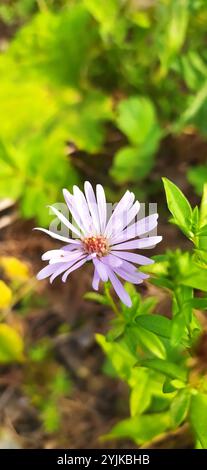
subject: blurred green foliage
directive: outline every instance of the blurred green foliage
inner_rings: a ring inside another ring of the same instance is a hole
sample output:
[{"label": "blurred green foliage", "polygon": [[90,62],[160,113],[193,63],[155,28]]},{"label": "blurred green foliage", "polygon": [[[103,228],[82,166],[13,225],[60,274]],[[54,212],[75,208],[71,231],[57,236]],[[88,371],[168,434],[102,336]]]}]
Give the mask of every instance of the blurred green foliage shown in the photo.
[{"label": "blurred green foliage", "polygon": [[0,19],[7,25],[17,25],[22,23],[29,19],[32,15],[40,10],[47,10],[48,7],[54,10],[66,4],[68,0],[5,0],[0,6]]},{"label": "blurred green foliage", "polygon": [[[44,335],[40,340],[31,342],[30,338],[25,338],[25,316],[31,312],[31,310],[36,308],[38,312],[42,305],[42,297],[36,293],[36,280],[32,279],[28,265],[24,262],[14,257],[4,256],[0,258],[0,286],[0,366],[19,364],[23,372],[22,381],[19,385],[19,391],[25,395],[37,412],[37,418],[42,424],[43,428],[46,433],[53,433],[59,430],[62,422],[62,413],[60,404],[62,399],[71,393],[72,384],[68,373],[63,366],[59,364],[55,357],[53,340],[51,336]],[[68,333],[69,326],[64,323],[60,329]],[[56,332],[61,335],[61,330]]]},{"label": "blurred green foliage", "polygon": [[50,433],[56,432],[60,429],[62,416],[60,404],[62,398],[68,396],[71,392],[72,384],[67,372],[55,359],[53,353],[53,346],[50,338],[45,337],[30,348],[28,352],[28,360],[24,372],[24,381],[22,387],[24,392],[29,397],[32,404],[38,411],[39,416],[42,421],[45,432]]},{"label": "blurred green foliage", "polygon": [[[190,125],[206,139],[207,135],[206,117],[207,113],[207,55],[205,45],[207,6],[205,0],[163,0],[140,6],[134,0],[98,2],[94,0],[53,1],[49,0],[19,0],[7,2],[0,7],[0,18],[7,25],[15,25],[16,32],[10,41],[4,38],[0,60],[0,75],[1,79],[0,98],[2,116],[0,132],[0,197],[7,195],[19,200],[22,215],[28,218],[36,216],[41,224],[47,224],[48,217],[41,207],[57,200],[62,186],[69,187],[80,179],[68,156],[68,143],[72,142],[82,153],[94,154],[94,158],[99,158],[112,126],[122,137],[110,169],[111,178],[118,184],[143,180],[152,170],[161,141],[167,133],[179,134]],[[194,185],[198,186],[196,177],[190,178]]]},{"label": "blurred green foliage", "polygon": [[207,165],[203,164],[205,165],[198,165],[189,169],[187,173],[188,180],[194,187],[196,193],[200,195],[202,194],[203,187],[204,185],[207,181]]}]

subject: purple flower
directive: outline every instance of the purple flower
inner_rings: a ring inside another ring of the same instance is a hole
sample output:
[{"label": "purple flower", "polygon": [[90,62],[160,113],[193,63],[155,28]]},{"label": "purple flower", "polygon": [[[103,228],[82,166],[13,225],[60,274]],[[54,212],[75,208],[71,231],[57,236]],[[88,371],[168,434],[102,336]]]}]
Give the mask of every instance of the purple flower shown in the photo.
[{"label": "purple flower", "polygon": [[151,259],[130,250],[141,249],[152,247],[161,241],[162,237],[158,236],[149,236],[143,239],[143,235],[155,228],[157,224],[158,214],[154,214],[137,221],[135,220],[140,208],[139,202],[135,200],[135,196],[132,192],[127,191],[115,208],[109,220],[107,220],[107,207],[104,189],[99,183],[96,187],[96,195],[89,181],[84,183],[85,194],[75,185],[73,196],[68,190],[64,189],[63,194],[69,210],[73,218],[73,224],[60,212],[55,208],[51,206],[52,211],[58,218],[73,234],[73,238],[66,237],[49,230],[38,228],[52,237],[67,244],[61,248],[49,251],[43,254],[42,259],[50,263],[40,271],[37,276],[39,280],[49,277],[51,283],[58,275],[62,275],[62,281],[65,282],[70,274],[91,259],[94,266],[94,274],[92,283],[93,289],[98,290],[100,280],[105,282],[110,280],[117,294],[123,303],[130,307],[132,303],[119,278],[134,284],[141,284],[148,276],[138,270],[134,264],[145,265],[153,263]]}]

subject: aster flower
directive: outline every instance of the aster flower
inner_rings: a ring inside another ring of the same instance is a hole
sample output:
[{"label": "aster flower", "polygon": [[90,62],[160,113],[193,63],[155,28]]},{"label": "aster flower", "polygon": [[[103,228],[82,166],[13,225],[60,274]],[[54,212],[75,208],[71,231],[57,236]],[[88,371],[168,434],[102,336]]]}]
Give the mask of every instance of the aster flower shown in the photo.
[{"label": "aster flower", "polygon": [[50,206],[52,211],[71,233],[73,238],[69,238],[49,230],[41,228],[36,228],[56,239],[66,243],[62,248],[48,251],[42,255],[42,259],[50,263],[40,271],[37,276],[39,280],[50,277],[50,283],[60,274],[64,283],[72,272],[91,260],[94,267],[94,272],[92,284],[93,289],[98,290],[100,281],[106,282],[110,280],[116,293],[123,303],[130,307],[131,299],[121,283],[120,279],[136,284],[141,283],[149,276],[137,270],[136,264],[145,265],[153,263],[148,257],[132,252],[131,250],[154,247],[163,237],[157,236],[142,237],[148,232],[154,229],[157,225],[158,214],[154,214],[137,221],[135,220],[140,208],[140,203],[135,200],[135,196],[132,192],[127,191],[116,206],[108,221],[107,218],[107,207],[104,189],[99,183],[96,187],[96,195],[89,181],[84,184],[85,195],[76,185],[72,194],[64,188],[63,193],[65,200],[74,222],[73,224],[60,212],[54,207]]}]

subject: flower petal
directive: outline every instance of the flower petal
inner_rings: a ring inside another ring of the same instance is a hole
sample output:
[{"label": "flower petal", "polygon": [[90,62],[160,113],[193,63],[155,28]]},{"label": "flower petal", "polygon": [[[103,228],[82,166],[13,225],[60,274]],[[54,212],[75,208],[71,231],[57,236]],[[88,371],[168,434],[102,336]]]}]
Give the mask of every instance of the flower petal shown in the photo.
[{"label": "flower petal", "polygon": [[76,205],[76,209],[78,210],[81,220],[81,222],[84,228],[86,234],[94,233],[94,227],[93,223],[85,197],[81,190],[75,185],[76,186],[73,186],[74,197],[74,201]]},{"label": "flower petal", "polygon": [[100,279],[100,277],[98,273],[96,267],[94,270],[94,274],[92,284],[93,289],[97,291],[99,287]]},{"label": "flower petal", "polygon": [[129,240],[130,239],[135,238],[153,230],[157,225],[158,214],[153,214],[149,216],[144,218],[129,226],[123,231],[118,235],[116,235],[110,240],[111,244],[112,245],[116,243],[120,243],[120,242]]},{"label": "flower petal", "polygon": [[78,245],[82,243],[79,240],[71,239],[70,238],[59,235],[54,232],[51,231],[43,228],[36,227],[32,230],[37,230],[41,231],[58,240],[63,241],[67,243],[72,243]]},{"label": "flower petal", "polygon": [[114,270],[116,274],[117,274],[121,277],[126,281],[130,282],[134,284],[139,284],[143,282],[143,278],[142,280],[141,277],[140,279],[138,271],[137,273],[128,272],[123,269],[119,268],[115,268]]},{"label": "flower petal", "polygon": [[70,229],[72,233],[74,233],[79,237],[81,237],[82,236],[80,232],[75,226],[71,224],[67,218],[59,211],[54,207],[52,206],[48,206],[58,218],[65,226]]},{"label": "flower petal", "polygon": [[107,268],[108,272],[108,275],[111,282],[115,291],[120,299],[126,306],[130,307],[132,306],[132,302],[129,295],[124,288],[120,281],[117,277],[115,273],[109,268]]},{"label": "flower petal", "polygon": [[112,239],[120,234],[126,226],[128,226],[131,222],[136,216],[140,209],[140,204],[137,200],[131,208],[126,210],[121,213],[120,212],[114,221],[113,226],[110,237]]},{"label": "flower petal", "polygon": [[141,265],[147,265],[155,263],[153,262],[155,261],[145,256],[138,254],[122,251],[115,251],[111,250],[111,254],[115,255],[115,256],[119,257],[124,260],[130,261]]},{"label": "flower petal", "polygon": [[105,233],[104,232],[106,228],[107,216],[107,208],[106,201],[105,192],[103,188],[99,183],[96,187],[96,193],[98,208],[100,224],[100,227],[101,233]]},{"label": "flower petal", "polygon": [[110,255],[103,256],[101,259],[101,262],[107,265],[108,265],[113,268],[114,267],[118,267],[122,265],[122,260],[112,254],[108,254]]},{"label": "flower petal", "polygon": [[63,189],[63,195],[67,205],[69,209],[74,220],[83,234],[85,233],[85,230],[80,217],[78,210],[77,210],[75,202],[74,197],[67,189]]},{"label": "flower petal", "polygon": [[96,269],[102,281],[105,282],[108,280],[108,275],[106,266],[97,258],[93,258],[93,262]]},{"label": "flower petal", "polygon": [[113,245],[113,250],[122,250],[123,248],[127,250],[130,249],[138,249],[144,248],[153,247],[162,240],[162,237],[160,236],[154,236],[156,237],[141,238],[143,239],[133,240],[128,242],[120,243],[122,244]]},{"label": "flower petal", "polygon": [[[127,261],[123,261],[122,265],[119,267],[118,268],[120,268],[125,271],[133,274],[138,274],[138,277],[141,279],[145,279],[149,278],[149,275],[141,272],[137,270],[137,267],[133,264]],[[116,271],[117,268],[114,269]]]},{"label": "flower petal", "polygon": [[75,250],[71,252],[63,251],[63,255],[60,254],[59,256],[57,255],[49,260],[49,264],[54,264],[58,262],[67,263],[72,262],[72,261],[77,259],[86,254],[82,251],[78,250]]},{"label": "flower petal", "polygon": [[84,258],[83,257],[82,255],[82,257],[77,259],[77,258],[66,263],[62,263],[62,266],[54,272],[50,278],[50,282],[51,284],[54,280],[56,278],[61,274],[76,263],[78,259]]},{"label": "flower petal", "polygon": [[97,233],[100,234],[100,225],[98,208],[96,198],[91,184],[87,181],[86,181],[84,185],[84,187],[86,198],[90,212],[92,219],[94,227]]},{"label": "flower petal", "polygon": [[61,253],[63,252],[64,254],[63,250],[59,249],[57,250],[53,249],[55,250],[50,250],[46,252],[42,255],[41,259],[45,261],[45,260],[49,260],[57,255],[57,256]]},{"label": "flower petal", "polygon": [[71,243],[70,245],[66,245],[61,248],[63,251],[70,251],[70,252],[80,247],[77,247],[77,245],[74,245]]},{"label": "flower petal", "polygon": [[68,275],[72,272],[80,267],[84,264],[85,264],[89,257],[85,256],[84,258],[75,264],[70,268],[66,271],[62,277],[62,281],[65,282],[66,282]]},{"label": "flower petal", "polygon": [[123,214],[128,210],[129,210],[133,203],[134,199],[134,195],[128,191],[126,191],[126,192],[119,202],[116,206],[107,224],[104,234],[108,237],[110,237],[113,232],[114,228],[116,225],[117,218],[120,216],[121,219],[123,219]]},{"label": "flower petal", "polygon": [[133,272],[131,273],[136,272],[137,272],[137,267],[133,264],[125,260],[123,260],[122,263],[122,265],[117,267],[120,267],[126,271]]},{"label": "flower petal", "polygon": [[38,272],[37,276],[36,276],[38,280],[40,280],[44,279],[48,277],[52,274],[53,274],[55,270],[59,269],[62,265],[62,263],[58,263],[55,265],[48,265],[46,266]]}]

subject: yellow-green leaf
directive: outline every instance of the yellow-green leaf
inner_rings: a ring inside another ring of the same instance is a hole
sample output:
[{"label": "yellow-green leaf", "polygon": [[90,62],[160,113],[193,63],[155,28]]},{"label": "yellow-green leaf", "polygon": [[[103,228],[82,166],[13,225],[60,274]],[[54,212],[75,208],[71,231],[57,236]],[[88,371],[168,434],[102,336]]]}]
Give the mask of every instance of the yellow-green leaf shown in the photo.
[{"label": "yellow-green leaf", "polygon": [[196,394],[192,396],[190,412],[190,419],[192,427],[196,435],[199,440],[202,447],[202,448],[207,449],[207,395],[202,393],[196,393]]},{"label": "yellow-green leaf", "polygon": [[4,281],[0,280],[0,309],[7,308],[11,304],[12,296],[12,292],[10,288],[8,287]]},{"label": "yellow-green leaf", "polygon": [[162,178],[166,195],[168,208],[172,215],[173,215],[174,221],[180,228],[185,234],[189,235],[191,229],[192,221],[192,209],[188,201],[182,192],[173,182],[166,178]]},{"label": "yellow-green leaf", "polygon": [[8,325],[4,324],[0,324],[0,363],[4,363],[17,362],[15,361],[21,362],[24,358],[23,352],[24,346],[23,340],[18,332],[13,328]]},{"label": "yellow-green leaf", "polygon": [[21,278],[23,280],[27,280],[29,276],[29,270],[27,265],[23,262],[14,257],[9,257],[11,256],[6,257],[6,256],[0,258],[0,264],[3,268],[5,273],[9,279],[17,279]]}]

